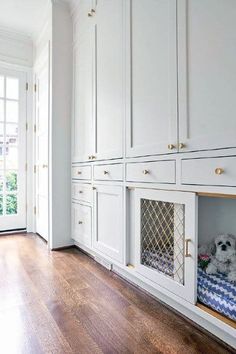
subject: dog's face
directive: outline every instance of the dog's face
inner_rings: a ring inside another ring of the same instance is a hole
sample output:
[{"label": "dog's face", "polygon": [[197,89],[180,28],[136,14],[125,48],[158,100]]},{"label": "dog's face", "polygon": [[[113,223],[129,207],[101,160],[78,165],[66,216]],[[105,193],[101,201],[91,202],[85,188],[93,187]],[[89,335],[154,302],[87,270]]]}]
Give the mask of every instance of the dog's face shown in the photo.
[{"label": "dog's face", "polygon": [[219,235],[215,240],[216,251],[215,255],[219,262],[227,262],[236,252],[236,240],[233,236],[229,235]]}]

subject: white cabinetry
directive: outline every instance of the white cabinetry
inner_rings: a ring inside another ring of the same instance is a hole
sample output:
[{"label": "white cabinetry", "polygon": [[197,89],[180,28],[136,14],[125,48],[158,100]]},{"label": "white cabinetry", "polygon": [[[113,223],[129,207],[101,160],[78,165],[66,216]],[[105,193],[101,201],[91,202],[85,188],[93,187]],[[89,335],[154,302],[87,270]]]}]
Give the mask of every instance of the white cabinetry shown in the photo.
[{"label": "white cabinetry", "polygon": [[92,27],[92,23],[88,14],[92,7],[92,2],[88,0],[83,0],[80,4],[80,11],[78,19],[78,24],[75,28],[76,32],[74,35],[73,62],[73,110],[72,133],[72,162],[87,161],[90,155],[92,155],[95,147],[94,144],[94,116],[93,93],[93,85],[94,87],[93,76],[94,72],[93,68],[94,64],[93,55],[93,38],[94,28]]},{"label": "white cabinetry", "polygon": [[179,134],[180,142],[185,144],[183,151],[216,149],[236,146],[236,69],[236,29],[235,25],[236,21],[236,4],[234,0],[219,0],[215,1],[209,0],[202,1],[194,0],[178,0],[178,41],[179,45],[178,52],[179,74]]},{"label": "white cabinetry", "polygon": [[95,231],[93,244],[94,248],[106,256],[118,262],[122,262],[123,258],[123,237],[124,233],[123,222],[123,187],[116,185],[96,185],[95,194],[95,204],[94,206],[95,210],[94,214],[95,218],[94,222],[95,224]]},{"label": "white cabinetry", "polygon": [[74,105],[72,133],[73,140],[72,145],[72,162],[80,162],[97,159],[110,159],[122,157],[123,151],[123,124],[125,108],[124,103],[124,65],[125,59],[124,55],[123,20],[123,7],[124,1],[118,0],[105,1],[103,0],[97,0],[96,5],[89,1],[82,1],[80,8],[77,24],[75,28],[76,33],[74,47]]},{"label": "white cabinetry", "polygon": [[72,238],[76,241],[87,247],[91,247],[92,227],[92,220],[91,207],[89,206],[74,202],[72,204]]},{"label": "white cabinetry", "polygon": [[96,64],[96,149],[95,153],[96,159],[106,159],[122,157],[123,145],[122,133],[125,108],[124,103],[124,48],[123,25],[123,14],[124,0],[97,0],[96,13],[94,17],[95,22]]},{"label": "white cabinetry", "polygon": [[141,0],[133,1],[127,1],[127,19],[130,32],[126,37],[127,42],[127,54],[131,58],[127,61],[131,77],[130,90],[130,99],[131,109],[126,121],[127,131],[127,141],[126,156],[137,156],[167,153],[175,150],[177,142],[177,74],[176,41],[176,0]]}]

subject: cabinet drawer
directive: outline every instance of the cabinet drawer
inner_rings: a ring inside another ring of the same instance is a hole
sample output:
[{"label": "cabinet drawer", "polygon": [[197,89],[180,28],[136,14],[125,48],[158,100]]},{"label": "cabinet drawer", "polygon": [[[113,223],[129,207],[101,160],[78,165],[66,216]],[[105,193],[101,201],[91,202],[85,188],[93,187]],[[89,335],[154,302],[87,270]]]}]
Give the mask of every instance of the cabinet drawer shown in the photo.
[{"label": "cabinet drawer", "polygon": [[92,224],[91,207],[82,204],[72,203],[72,237],[75,241],[79,242],[84,245],[90,247],[91,245],[91,240],[92,234],[91,232],[92,228]]},{"label": "cabinet drawer", "polygon": [[91,166],[73,166],[72,169],[72,178],[75,179],[83,179],[90,180],[91,178]]},{"label": "cabinet drawer", "polygon": [[127,181],[142,182],[165,183],[170,183],[175,184],[175,163],[174,159],[169,161],[144,162],[142,163],[127,163],[126,176]]},{"label": "cabinet drawer", "polygon": [[97,180],[104,180],[109,181],[107,180],[122,181],[123,179],[123,165],[121,164],[109,164],[104,165],[100,165],[94,166],[94,179]]},{"label": "cabinet drawer", "polygon": [[92,191],[92,187],[93,186],[89,185],[78,183],[73,182],[72,185],[72,198],[76,200],[83,201],[88,203],[92,203],[92,195],[93,195]]},{"label": "cabinet drawer", "polygon": [[232,156],[233,157],[210,158],[190,159],[182,160],[182,176],[181,178],[182,184],[207,185],[222,186],[236,186],[236,157]]}]

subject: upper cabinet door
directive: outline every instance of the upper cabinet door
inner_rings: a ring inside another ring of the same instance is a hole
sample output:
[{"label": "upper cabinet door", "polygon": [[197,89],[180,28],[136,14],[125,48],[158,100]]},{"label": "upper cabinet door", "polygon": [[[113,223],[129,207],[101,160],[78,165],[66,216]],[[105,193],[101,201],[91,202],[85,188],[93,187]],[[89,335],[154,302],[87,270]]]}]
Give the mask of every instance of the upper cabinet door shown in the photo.
[{"label": "upper cabinet door", "polygon": [[96,13],[94,17],[95,21],[95,33],[96,81],[96,100],[95,104],[96,108],[96,128],[95,155],[97,159],[121,158],[123,154],[123,138],[122,140],[124,113],[125,109],[124,104],[124,48],[123,13],[124,0],[97,0]]},{"label": "upper cabinet door", "polygon": [[236,24],[236,0],[178,0],[178,39],[179,46],[178,50],[179,64],[179,135],[180,141],[183,145],[183,151],[189,151],[232,147],[236,147]]},{"label": "upper cabinet door", "polygon": [[129,53],[131,47],[131,55],[127,62],[128,71],[130,71],[131,82],[127,81],[128,93],[128,102],[131,102],[131,106],[127,108],[126,149],[126,156],[138,156],[176,152],[177,138],[177,68],[176,45],[176,0],[170,0],[131,0],[127,2],[127,35],[128,39],[127,46],[127,53]]},{"label": "upper cabinet door", "polygon": [[93,106],[94,98],[94,87],[93,70],[94,62],[93,58],[94,50],[93,40],[94,36],[93,17],[89,15],[93,4],[89,0],[80,1],[80,10],[79,17],[75,25],[74,34],[75,39],[73,57],[74,64],[73,91],[73,112],[72,135],[72,162],[87,161],[94,152],[94,110]]}]

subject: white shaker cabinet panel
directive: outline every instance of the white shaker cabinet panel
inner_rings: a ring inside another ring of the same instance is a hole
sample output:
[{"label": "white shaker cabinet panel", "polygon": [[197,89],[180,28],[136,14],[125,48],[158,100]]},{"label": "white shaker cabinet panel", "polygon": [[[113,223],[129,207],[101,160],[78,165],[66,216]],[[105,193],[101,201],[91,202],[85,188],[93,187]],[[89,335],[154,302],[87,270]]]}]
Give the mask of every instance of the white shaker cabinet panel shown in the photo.
[{"label": "white shaker cabinet panel", "polygon": [[[74,67],[73,80],[73,110],[72,133],[72,162],[80,162],[89,160],[89,156],[93,155],[94,149],[94,96],[93,92],[94,88],[93,67],[94,63],[93,56],[93,41],[94,29],[92,25],[92,19],[88,16],[88,12],[84,11],[80,16],[84,20],[78,24],[77,31],[77,41],[74,45],[73,56]],[[85,9],[82,8],[81,11]]]},{"label": "white shaker cabinet panel", "polygon": [[236,146],[236,57],[236,0],[178,0],[178,41],[179,45],[178,52],[179,74],[179,134],[180,143],[183,143],[183,151],[203,150]]},{"label": "white shaker cabinet panel", "polygon": [[113,185],[96,185],[95,190],[95,221],[95,232],[93,244],[94,249],[98,250],[105,255],[115,260],[115,261],[122,262],[123,258],[123,231],[123,189],[121,186]]},{"label": "white shaker cabinet panel", "polygon": [[77,203],[72,202],[72,238],[76,241],[84,245],[84,246],[91,247],[92,227],[92,213],[91,208],[92,207]]},{"label": "white shaker cabinet panel", "polygon": [[95,154],[97,159],[116,158],[122,157],[122,152],[123,141],[122,136],[123,130],[124,108],[124,58],[123,17],[123,10],[124,0],[97,0],[96,13],[94,18],[96,23],[95,27],[96,59],[96,148]]},{"label": "white shaker cabinet panel", "polygon": [[177,137],[177,74],[176,41],[176,0],[133,0],[127,8],[127,26],[130,30],[128,35],[127,52],[130,53],[130,60],[128,60],[128,67],[130,64],[131,83],[130,81],[130,99],[131,105],[129,114],[127,114],[127,129],[126,156],[138,156],[167,153],[176,151]]}]

